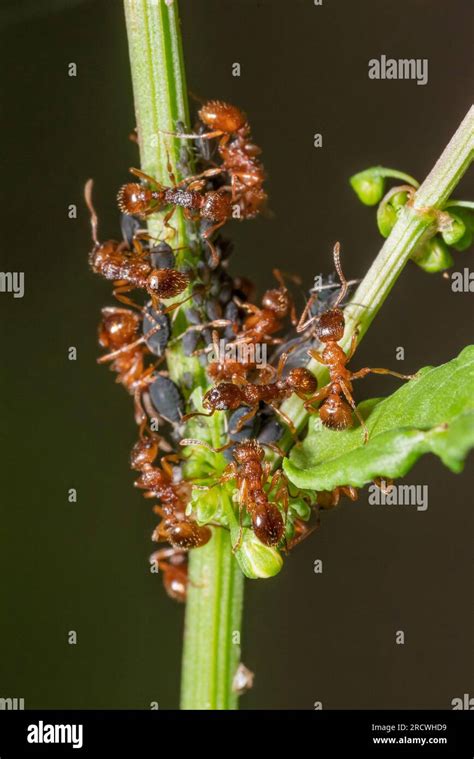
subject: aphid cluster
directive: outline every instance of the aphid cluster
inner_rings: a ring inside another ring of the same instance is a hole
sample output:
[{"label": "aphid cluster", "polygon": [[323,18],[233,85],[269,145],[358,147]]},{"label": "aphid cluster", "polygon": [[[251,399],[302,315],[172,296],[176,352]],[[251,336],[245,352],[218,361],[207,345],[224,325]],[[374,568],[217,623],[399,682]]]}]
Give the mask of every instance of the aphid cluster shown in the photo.
[{"label": "aphid cluster", "polygon": [[[247,118],[237,107],[213,100],[201,106],[196,133],[169,136],[197,141],[193,156],[199,172],[178,182],[169,167],[170,185],[165,187],[150,175],[131,169],[140,182],[125,184],[118,193],[123,241],[99,241],[97,216],[92,201],[92,180],[86,184],[85,197],[91,216],[93,247],[89,257],[92,270],[110,282],[119,305],[102,308],[98,342],[106,352],[97,361],[108,364],[132,398],[138,438],[131,452],[130,467],[139,475],[134,485],[155,502],[152,511],[160,517],[152,539],[168,545],[155,551],[150,561],[161,572],[167,594],[178,600],[185,600],[187,581],[187,550],[206,545],[218,523],[198,524],[191,507],[193,488],[204,491],[232,482],[240,531],[233,549],[238,552],[243,538],[244,519],[262,544],[286,550],[310,533],[303,519],[288,516],[294,494],[282,470],[267,461],[265,449],[284,455],[279,444],[286,427],[296,439],[297,430],[280,405],[293,394],[300,397],[309,413],[319,413],[322,423],[336,430],[350,426],[355,405],[352,396],[352,380],[383,369],[363,369],[353,373],[346,366],[356,348],[356,336],[348,355],[337,345],[344,333],[343,303],[349,285],[343,276],[337,244],[333,255],[339,281],[330,278],[324,287],[313,289],[300,318],[286,280],[299,281],[274,269],[277,286],[266,290],[257,306],[253,301],[253,284],[244,277],[233,277],[227,272],[231,246],[215,233],[231,218],[252,219],[265,207],[264,172],[259,148],[253,143]],[[194,265],[179,265],[178,248],[172,248],[171,218],[178,207],[195,226],[209,254]],[[170,378],[167,362],[171,347],[180,344],[184,356],[195,356],[206,369],[208,380],[201,407],[194,406],[193,377],[183,376],[180,387]],[[224,455],[229,463],[205,483],[186,481],[185,465],[200,447]],[[353,500],[358,496],[354,488],[342,487],[331,493],[298,494],[312,510],[334,506],[343,494]],[[205,439],[206,422],[200,418],[227,412],[222,447],[215,449]],[[146,218],[157,211],[165,212],[162,230],[168,241],[151,239],[143,225]],[[329,367],[330,383],[321,389],[307,365],[308,355]],[[203,438],[195,437],[202,428]]]}]

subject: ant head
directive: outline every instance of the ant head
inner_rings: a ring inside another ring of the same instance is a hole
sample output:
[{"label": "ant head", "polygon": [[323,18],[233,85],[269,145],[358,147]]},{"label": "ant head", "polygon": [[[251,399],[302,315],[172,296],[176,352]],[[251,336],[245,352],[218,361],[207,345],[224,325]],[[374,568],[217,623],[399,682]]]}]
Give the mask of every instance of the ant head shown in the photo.
[{"label": "ant head", "polygon": [[240,407],[242,401],[240,388],[232,383],[226,383],[222,382],[208,390],[204,396],[202,405],[207,410],[234,410]]},{"label": "ant head", "polygon": [[265,455],[263,447],[254,439],[248,439],[243,441],[234,448],[233,455],[238,464],[242,464],[247,462],[256,458],[260,461],[263,461]]},{"label": "ant head", "polygon": [[220,131],[228,134],[236,132],[246,124],[246,115],[238,107],[219,101],[214,100],[208,102],[203,105],[198,114],[201,121],[208,127],[213,130]]},{"label": "ant head", "polygon": [[123,213],[131,215],[143,215],[147,210],[150,199],[150,190],[138,183],[127,183],[120,188],[117,197],[119,208]]},{"label": "ant head", "polygon": [[262,298],[262,304],[263,308],[273,311],[277,317],[282,318],[287,315],[290,308],[290,297],[286,288],[284,286],[280,288],[270,289],[265,292]]},{"label": "ant head", "polygon": [[320,316],[317,321],[316,331],[316,335],[319,341],[324,343],[329,342],[337,342],[343,338],[345,327],[345,319],[342,310],[338,308],[334,308],[327,311]]},{"label": "ant head", "polygon": [[311,372],[306,367],[298,367],[290,370],[286,379],[288,387],[298,392],[308,395],[315,393],[318,385],[317,380]]},{"label": "ant head", "polygon": [[203,204],[200,211],[202,218],[215,222],[225,220],[230,217],[232,210],[232,200],[230,194],[224,192],[214,191],[210,191],[206,193]]},{"label": "ant head", "polygon": [[174,297],[184,291],[188,285],[190,280],[188,275],[173,269],[155,269],[148,275],[147,282],[147,288],[150,294],[155,294],[164,299]]},{"label": "ant head", "polygon": [[102,311],[102,319],[99,326],[99,342],[102,347],[116,349],[128,344],[134,340],[138,333],[140,323],[140,319],[139,315],[127,309],[115,308],[104,308]]}]

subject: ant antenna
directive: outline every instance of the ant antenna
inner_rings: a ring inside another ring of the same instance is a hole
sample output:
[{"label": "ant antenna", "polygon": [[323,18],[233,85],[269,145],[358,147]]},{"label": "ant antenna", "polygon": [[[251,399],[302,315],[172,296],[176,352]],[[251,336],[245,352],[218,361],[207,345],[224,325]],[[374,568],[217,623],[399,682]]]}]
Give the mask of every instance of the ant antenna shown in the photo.
[{"label": "ant antenna", "polygon": [[344,276],[341,265],[340,258],[340,243],[336,242],[334,246],[333,252],[334,264],[341,283],[341,289],[335,302],[334,307],[336,309],[345,297],[348,289],[348,283]]},{"label": "ant antenna", "polygon": [[94,207],[92,201],[92,197],[93,179],[91,178],[86,182],[84,190],[84,196],[86,204],[90,213],[90,217],[92,232],[92,238],[95,245],[99,246],[97,234],[98,224],[98,218]]}]

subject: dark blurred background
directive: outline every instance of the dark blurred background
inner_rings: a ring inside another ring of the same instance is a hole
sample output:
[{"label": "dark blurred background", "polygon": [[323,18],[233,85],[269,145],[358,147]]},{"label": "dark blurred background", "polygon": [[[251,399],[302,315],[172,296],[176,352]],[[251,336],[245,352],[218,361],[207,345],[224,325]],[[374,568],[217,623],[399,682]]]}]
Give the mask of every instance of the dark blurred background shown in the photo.
[{"label": "dark blurred background", "polygon": [[[23,697],[27,708],[148,708],[152,700],[164,708],[177,708],[183,609],[166,597],[159,578],[149,573],[150,534],[155,522],[148,504],[134,488],[127,455],[136,435],[130,400],[105,368],[97,365],[96,327],[101,306],[112,303],[110,286],[89,271],[90,227],[81,196],[86,178],[93,176],[102,239],[119,236],[115,193],[138,158],[127,136],[135,124],[122,2],[10,2],[0,11],[3,125],[2,271],[25,271],[26,291],[23,300],[1,293],[3,431],[0,697]],[[226,227],[237,247],[231,270],[253,277],[261,290],[272,281],[272,266],[300,273],[309,285],[315,273],[331,271],[331,249],[336,238],[342,242],[346,275],[362,277],[381,245],[373,210],[361,206],[347,183],[350,174],[377,163],[404,170],[423,180],[472,103],[472,8],[463,0],[342,1],[315,7],[312,0],[183,0],[180,4],[189,90],[204,98],[223,98],[242,106],[249,115],[256,140],[263,148],[273,217]],[[293,552],[277,579],[246,583],[243,660],[256,674],[254,690],[242,699],[242,708],[312,709],[316,700],[326,708],[450,708],[452,699],[472,690],[471,544],[473,479],[470,467],[456,477],[431,456],[419,462],[405,482],[429,485],[429,508],[369,506],[365,490],[356,504],[346,503],[324,518],[322,529]],[[427,275],[410,263],[360,348],[353,365],[402,366],[394,359],[397,345],[406,348],[402,372],[451,359],[471,340],[472,294],[454,294],[443,277]],[[369,81],[368,60],[383,54],[397,58],[429,58],[429,84],[420,87],[413,81]],[[358,399],[391,392],[399,383],[388,378],[370,378],[358,387]],[[473,250],[456,255],[456,268],[473,267]],[[474,198],[472,172],[455,195]],[[78,503],[68,503],[67,489],[78,488]],[[323,559],[323,575],[313,574],[314,559]],[[315,132],[323,134],[323,149],[312,147]],[[68,204],[78,205],[78,219],[68,219]],[[68,346],[77,346],[78,361],[68,361]],[[78,77],[68,77],[68,63],[77,62]],[[395,645],[396,630],[405,631],[405,645]],[[233,62],[241,63],[241,78],[231,76]],[[69,630],[77,630],[78,644],[68,645]]]}]

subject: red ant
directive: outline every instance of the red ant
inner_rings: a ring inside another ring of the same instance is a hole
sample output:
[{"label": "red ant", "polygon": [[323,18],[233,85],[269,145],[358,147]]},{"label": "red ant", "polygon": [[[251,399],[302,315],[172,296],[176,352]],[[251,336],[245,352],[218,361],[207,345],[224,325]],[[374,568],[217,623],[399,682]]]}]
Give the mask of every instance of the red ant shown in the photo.
[{"label": "red ant", "polygon": [[212,348],[215,359],[209,363],[207,370],[209,377],[215,382],[219,382],[228,380],[237,383],[245,381],[250,372],[258,371],[267,372],[271,378],[276,370],[268,364],[260,365],[253,361],[249,360],[247,356],[244,358],[239,356],[239,359],[221,357],[221,348],[217,331],[213,331],[212,336]]},{"label": "red ant", "polygon": [[213,173],[227,172],[230,178],[233,202],[237,201],[240,211],[240,218],[253,218],[259,213],[267,200],[267,196],[262,187],[265,176],[263,165],[256,158],[261,152],[260,148],[251,142],[250,135],[250,127],[245,113],[235,106],[218,100],[210,100],[203,105],[198,114],[200,121],[212,131],[202,134],[173,134],[179,139],[194,139],[201,140],[219,138],[218,151],[222,161],[222,167]]},{"label": "red ant", "polygon": [[[235,343],[229,344],[250,343],[254,344],[260,342],[272,344],[279,344],[281,340],[272,336],[281,329],[283,320],[289,315],[293,325],[297,324],[296,312],[293,300],[284,282],[283,276],[280,270],[274,268],[273,273],[280,287],[267,290],[262,297],[262,307],[249,303],[238,303],[239,307],[251,313],[244,321],[241,333],[237,334]],[[296,277],[294,281],[299,281]]]},{"label": "red ant", "polygon": [[195,548],[206,544],[210,539],[212,534],[210,529],[205,526],[199,526],[185,515],[186,504],[189,499],[189,485],[185,482],[177,483],[173,482],[173,472],[169,461],[178,460],[176,455],[163,456],[160,461],[161,467],[152,466],[159,451],[159,439],[154,435],[150,436],[144,435],[137,442],[132,450],[130,461],[131,467],[141,472],[139,479],[135,482],[135,486],[146,490],[145,497],[150,498],[157,498],[162,502],[162,507],[156,505],[153,510],[162,517],[162,521],[154,531],[153,540],[167,540],[173,547],[185,549]]},{"label": "red ant", "polygon": [[[269,482],[272,466],[270,462],[264,462],[264,450],[257,440],[247,439],[236,445],[233,451],[234,462],[230,463],[217,481],[211,487],[235,479],[239,494],[239,516],[240,532],[238,540],[233,548],[234,552],[241,546],[243,532],[242,517],[243,506],[247,509],[252,522],[252,526],[256,536],[264,544],[270,546],[278,545],[283,538],[285,527],[282,515],[275,502],[282,502],[284,511],[288,510],[288,491],[286,479],[282,471],[278,469],[272,476],[268,489],[268,494],[276,489],[274,502],[269,500],[267,492],[264,487]],[[180,444],[184,446],[195,445],[202,445],[217,454],[234,443],[228,443],[221,448],[214,449],[203,441],[192,439],[183,439]],[[209,486],[196,486],[202,489],[209,489]]]},{"label": "red ant", "polygon": [[137,424],[142,424],[146,418],[141,402],[142,393],[151,380],[151,375],[156,367],[156,363],[145,369],[144,362],[146,357],[150,352],[145,343],[148,338],[161,327],[159,323],[146,334],[139,337],[142,321],[141,316],[133,311],[123,308],[107,307],[102,309],[102,319],[99,326],[99,344],[103,347],[112,351],[98,359],[98,363],[112,362],[111,369],[117,373],[117,382],[121,383],[134,397],[135,407],[135,417]]},{"label": "red ant", "polygon": [[183,417],[183,422],[195,416],[211,416],[217,411],[233,411],[244,405],[249,406],[251,410],[239,420],[236,431],[240,431],[243,425],[257,413],[261,402],[269,404],[288,426],[295,436],[297,431],[292,421],[286,414],[275,406],[294,393],[306,401],[309,395],[314,394],[317,388],[317,381],[313,374],[305,367],[292,368],[283,380],[281,376],[288,355],[284,353],[280,360],[277,372],[278,379],[274,382],[268,383],[256,384],[240,379],[240,385],[229,382],[222,382],[209,389],[204,396],[202,404],[207,412],[194,412]]},{"label": "red ant", "polygon": [[[90,255],[90,264],[94,272],[100,274],[106,279],[115,283],[114,295],[119,301],[136,307],[135,303],[123,295],[135,288],[144,289],[152,299],[153,308],[157,309],[160,300],[175,297],[181,293],[188,287],[190,280],[188,274],[172,269],[157,269],[152,267],[149,262],[145,260],[145,251],[136,238],[134,244],[136,249],[134,254],[127,250],[126,243],[118,243],[112,240],[100,244],[97,235],[98,218],[92,203],[92,192],[93,180],[88,180],[85,186],[85,200],[91,215],[92,236],[94,247]],[[165,312],[169,312],[181,305],[184,301],[165,308]]]},{"label": "red ant", "polygon": [[187,561],[187,553],[182,549],[172,547],[160,549],[151,555],[150,559],[150,563],[156,567],[162,574],[163,580],[163,585],[168,596],[174,600],[180,602],[185,602],[187,595],[188,578]]},{"label": "red ant", "polygon": [[[341,282],[341,290],[335,302],[334,307],[319,316],[316,320],[315,336],[325,346],[323,352],[312,349],[308,350],[308,355],[328,368],[330,377],[329,383],[304,402],[304,406],[309,413],[318,414],[324,426],[336,430],[343,430],[353,425],[352,410],[355,413],[364,431],[364,442],[368,442],[368,433],[366,425],[355,404],[352,394],[352,380],[362,378],[371,373],[392,375],[401,379],[413,379],[414,375],[404,375],[387,369],[366,367],[356,372],[347,369],[347,365],[356,351],[358,332],[357,328],[352,337],[351,345],[348,354],[337,344],[343,337],[345,329],[344,313],[339,306],[346,294],[348,286],[340,265],[340,245],[336,242],[333,252],[335,267]],[[313,406],[322,402],[318,409]]]},{"label": "red ant", "polygon": [[[173,187],[166,187],[150,176],[137,169],[131,168],[131,173],[143,180],[148,186],[137,183],[130,183],[123,185],[120,189],[117,197],[120,210],[126,214],[145,217],[171,206],[170,210],[166,214],[163,221],[164,226],[170,226],[169,222],[177,207],[181,207],[186,217],[192,219],[200,218],[213,224],[201,234],[208,244],[215,263],[219,260],[215,249],[209,238],[232,216],[232,203],[229,193],[224,189],[219,190],[203,191],[205,178],[219,172],[219,169],[210,169],[199,175],[187,178],[176,185],[174,175],[170,173],[173,183]],[[183,188],[184,183],[188,187]]]}]

